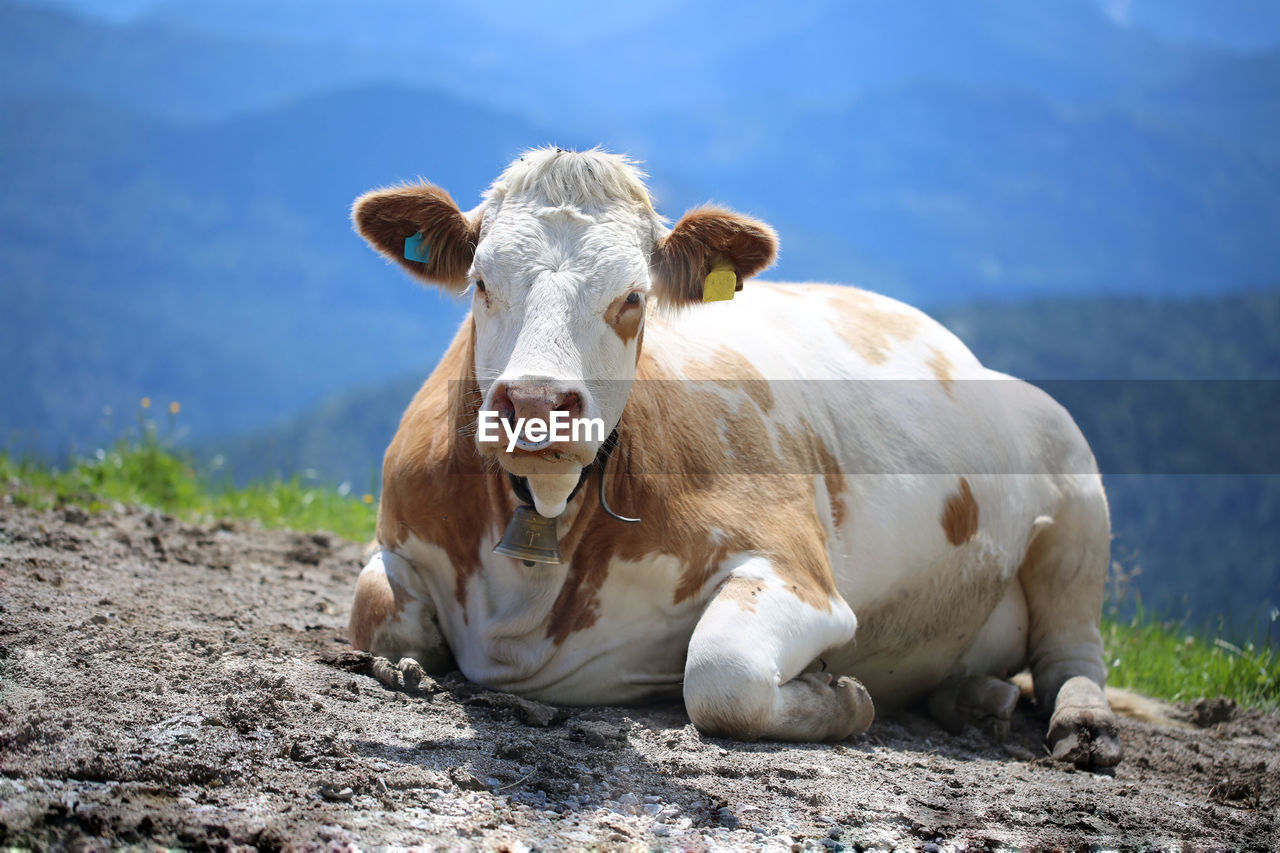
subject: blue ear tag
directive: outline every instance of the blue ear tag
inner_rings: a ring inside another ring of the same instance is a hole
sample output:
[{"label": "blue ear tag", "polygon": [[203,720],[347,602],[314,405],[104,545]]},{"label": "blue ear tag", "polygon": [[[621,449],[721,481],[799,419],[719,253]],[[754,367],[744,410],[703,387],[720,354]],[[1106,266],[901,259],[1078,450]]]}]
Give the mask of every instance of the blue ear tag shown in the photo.
[{"label": "blue ear tag", "polygon": [[429,245],[425,244],[423,234],[419,232],[405,238],[404,245],[404,259],[423,263],[427,263],[429,259]]}]

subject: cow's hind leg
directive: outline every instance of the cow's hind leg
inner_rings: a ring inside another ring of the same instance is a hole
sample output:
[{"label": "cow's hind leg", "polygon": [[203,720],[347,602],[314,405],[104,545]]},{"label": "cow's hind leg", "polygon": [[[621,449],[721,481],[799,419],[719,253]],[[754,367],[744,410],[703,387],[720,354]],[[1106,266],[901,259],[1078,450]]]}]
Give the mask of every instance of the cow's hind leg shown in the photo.
[{"label": "cow's hind leg", "polygon": [[970,726],[977,727],[1000,739],[1005,738],[1010,730],[1012,715],[1022,691],[1005,678],[1026,666],[1028,617],[1026,600],[1020,583],[1014,579],[968,649],[961,657],[950,676],[927,697],[930,714],[945,728],[955,735]]},{"label": "cow's hind leg", "polygon": [[371,652],[375,657],[374,675],[391,686],[404,686],[414,690],[426,672],[442,672],[452,667],[452,656],[435,622],[433,606],[428,598],[415,592],[408,576],[412,569],[407,560],[383,548],[374,554],[359,576],[349,623],[349,637],[354,648]]},{"label": "cow's hind leg", "polygon": [[1000,739],[1007,737],[1010,730],[1010,722],[1020,694],[1019,689],[1009,681],[991,676],[960,676],[948,680],[929,695],[928,704],[930,713],[946,730],[957,735],[970,726],[977,727]]},{"label": "cow's hind leg", "polygon": [[691,721],[704,733],[744,740],[763,738],[797,741],[839,740],[867,729],[875,713],[869,696],[861,684],[847,677],[835,678],[824,672],[803,672],[823,652],[850,642],[857,623],[850,608],[839,596],[808,591],[780,579],[767,559],[753,557],[737,568],[706,608],[691,637],[685,672],[684,698]]},{"label": "cow's hind leg", "polygon": [[1047,737],[1053,756],[1083,766],[1108,767],[1117,764],[1123,755],[1113,714],[1103,692],[1106,674],[1099,624],[1109,557],[1109,522],[1105,497],[1097,477],[1080,477],[1071,484],[1054,519],[1037,519],[1037,528],[1018,574],[1027,601],[1029,620],[1029,658],[1037,704],[1051,714]]}]

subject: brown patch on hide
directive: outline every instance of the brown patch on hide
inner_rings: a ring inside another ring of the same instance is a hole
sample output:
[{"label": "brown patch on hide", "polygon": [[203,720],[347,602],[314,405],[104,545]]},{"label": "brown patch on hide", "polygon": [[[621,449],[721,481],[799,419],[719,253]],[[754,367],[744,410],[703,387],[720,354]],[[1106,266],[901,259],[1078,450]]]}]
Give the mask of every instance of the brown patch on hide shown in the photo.
[{"label": "brown patch on hide", "polygon": [[707,206],[689,211],[654,251],[651,261],[655,292],[666,304],[678,306],[702,303],[704,280],[718,258],[726,258],[733,265],[739,284],[768,267],[776,257],[778,241],[773,229],[765,223],[723,208]]},{"label": "brown patch on hide", "polygon": [[411,536],[444,549],[456,574],[455,591],[459,604],[464,604],[468,579],[480,568],[480,539],[506,522],[514,508],[504,473],[495,466],[486,466],[472,440],[481,398],[474,374],[474,321],[468,317],[446,354],[410,404],[383,461],[383,490],[378,519],[378,541],[395,551]]},{"label": "brown patch on hide", "polygon": [[854,288],[841,287],[823,289],[839,309],[827,314],[827,321],[838,335],[867,362],[874,365],[884,364],[896,342],[912,340],[922,328],[921,319],[916,315],[884,309],[879,301],[869,293]]},{"label": "brown patch on hide", "polygon": [[715,351],[710,362],[693,359],[683,364],[682,371],[691,381],[711,381],[729,390],[740,390],[747,394],[763,413],[768,413],[774,406],[774,396],[770,384],[743,354],[727,346],[720,346]]},{"label": "brown patch on hide", "polygon": [[937,379],[942,385],[948,396],[952,396],[952,386],[954,382],[951,372],[953,365],[947,356],[936,348],[930,348],[931,355],[926,364],[932,371]]},{"label": "brown patch on hide", "polygon": [[381,573],[361,573],[357,581],[355,597],[349,621],[349,635],[352,646],[357,650],[372,651],[375,634],[378,629],[397,618],[410,603],[408,592]]},{"label": "brown patch on hide", "polygon": [[833,527],[837,530],[842,526],[847,514],[847,509],[844,497],[846,486],[844,474],[836,457],[819,437],[812,435],[813,448],[828,494],[832,516]]},{"label": "brown patch on hide", "polygon": [[604,315],[605,320],[622,342],[627,344],[641,334],[645,317],[645,307],[643,302],[631,306],[626,303],[626,296],[617,298],[610,304]]},{"label": "brown patch on hide", "polygon": [[[353,205],[352,218],[359,233],[376,249],[419,278],[458,290],[467,286],[467,277],[479,239],[479,220],[468,220],[445,190],[433,185],[421,183],[371,191],[359,197]],[[426,264],[404,258],[404,239],[420,232],[430,252]]]},{"label": "brown patch on hide", "polygon": [[946,499],[941,517],[941,524],[948,540],[953,546],[960,546],[971,540],[977,534],[979,522],[979,508],[967,480],[962,477],[959,482],[959,490]]}]

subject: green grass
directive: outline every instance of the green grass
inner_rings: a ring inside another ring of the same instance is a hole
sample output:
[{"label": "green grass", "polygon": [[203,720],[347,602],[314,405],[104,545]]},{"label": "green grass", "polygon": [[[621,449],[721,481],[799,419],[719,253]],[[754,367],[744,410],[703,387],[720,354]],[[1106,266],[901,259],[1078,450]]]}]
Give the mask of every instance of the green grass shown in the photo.
[{"label": "green grass", "polygon": [[[140,432],[61,470],[0,454],[0,490],[19,505],[46,508],[75,503],[91,511],[116,503],[145,506],[192,520],[220,518],[255,519],[267,527],[285,527],[302,531],[327,530],[358,541],[372,538],[377,514],[372,495],[344,496],[331,487],[305,485],[298,480],[264,482],[244,488],[220,487],[211,477],[197,473],[192,462],[159,438],[153,423],[140,421]],[[1125,620],[1112,614],[1104,618],[1102,628],[1111,685],[1132,688],[1144,694],[1175,702],[1224,695],[1243,705],[1274,709],[1280,706],[1280,653],[1270,639],[1258,644],[1234,645],[1213,632],[1186,629],[1182,623],[1162,621],[1144,612],[1139,603],[1134,616]]]},{"label": "green grass", "polygon": [[0,490],[17,505],[44,508],[74,503],[92,511],[117,503],[144,506],[194,521],[220,518],[255,519],[267,527],[284,527],[305,531],[326,530],[357,541],[372,539],[376,522],[376,505],[372,495],[346,496],[331,487],[304,484],[297,478],[264,482],[240,488],[217,484],[210,475],[197,473],[194,463],[158,437],[154,424],[143,422],[140,436],[120,439],[112,448],[101,450],[92,457],[73,460],[65,469],[56,469],[28,460],[17,460],[0,453]]},{"label": "green grass", "polygon": [[1131,618],[1103,617],[1102,632],[1108,668],[1108,685],[1132,688],[1141,693],[1174,702],[1187,702],[1199,697],[1227,696],[1242,705],[1270,709],[1280,708],[1280,651],[1268,637],[1265,642],[1235,644],[1212,632],[1201,629],[1189,630],[1181,622],[1160,620],[1144,612],[1140,604]]}]

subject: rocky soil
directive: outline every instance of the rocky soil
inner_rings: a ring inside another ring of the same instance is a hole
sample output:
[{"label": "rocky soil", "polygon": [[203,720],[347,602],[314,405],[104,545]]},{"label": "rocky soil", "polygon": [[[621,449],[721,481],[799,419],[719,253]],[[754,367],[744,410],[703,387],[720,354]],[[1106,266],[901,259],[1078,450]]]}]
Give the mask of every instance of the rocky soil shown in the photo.
[{"label": "rocky soil", "polygon": [[485,690],[454,673],[407,690],[390,688],[373,675],[375,661],[347,649],[343,626],[363,547],[331,536],[263,530],[241,523],[194,525],[128,507],[92,515],[73,507],[41,513],[0,505],[0,845],[23,848],[366,849],[397,845],[455,849],[716,849],[829,850],[894,847],[925,850],[1066,848],[1280,850],[1280,718],[1226,707],[1200,707],[1200,726],[1160,727],[1128,720],[1121,725],[1128,757],[1112,775],[1082,772],[1047,759],[1035,710],[1021,707],[1006,741],[976,731],[954,737],[913,713],[878,720],[867,734],[840,745],[743,744],[700,736],[676,704],[637,708],[556,708]]}]

